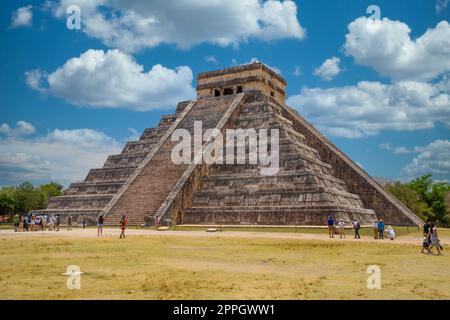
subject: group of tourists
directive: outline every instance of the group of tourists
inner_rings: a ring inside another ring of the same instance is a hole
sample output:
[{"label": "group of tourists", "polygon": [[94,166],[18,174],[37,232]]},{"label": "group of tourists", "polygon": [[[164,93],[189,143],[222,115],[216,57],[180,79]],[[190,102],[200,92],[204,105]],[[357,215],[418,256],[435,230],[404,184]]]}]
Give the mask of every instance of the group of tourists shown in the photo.
[{"label": "group of tourists", "polygon": [[[52,215],[28,213],[23,215],[15,214],[12,218],[15,232],[24,232],[47,231],[60,231],[61,221],[61,215]],[[119,239],[126,238],[125,233],[126,227],[128,223],[128,216],[123,215],[120,221],[120,227],[121,231]],[[103,234],[104,216],[100,215],[97,220],[97,233],[99,237]],[[77,223],[77,219],[73,219],[72,215],[68,215],[66,219],[66,224],[67,230],[72,230],[73,222]],[[81,225],[84,230],[87,226],[88,222],[86,216],[82,214],[81,219]]]},{"label": "group of tourists", "polygon": [[[31,213],[20,215],[16,213],[13,217],[13,221],[14,227],[15,232],[24,232],[47,231],[60,231],[61,220],[61,216],[52,214],[49,215],[36,213]],[[68,214],[67,219],[67,229],[72,231],[73,220],[74,220],[72,216]],[[83,214],[82,219],[82,227],[86,228],[87,223],[86,218]]]},{"label": "group of tourists", "polygon": [[[395,240],[395,232],[392,226],[385,228],[385,224],[382,218],[378,219],[380,220],[375,220],[373,224],[374,235],[374,239],[385,239],[385,232],[387,237],[391,240]],[[334,218],[330,215],[327,220],[327,224],[330,238],[334,238],[334,234],[339,234],[340,238],[346,238],[345,230],[346,226],[346,222],[342,218],[335,224]],[[353,219],[352,225],[354,232],[354,239],[361,239],[360,233],[361,225],[357,219]]]},{"label": "group of tourists", "polygon": [[389,226],[386,228],[384,220],[381,218],[379,219],[375,219],[373,223],[373,229],[374,239],[378,239],[383,240],[387,237],[391,240],[395,240],[395,232],[392,226]]},{"label": "group of tourists", "polygon": [[438,235],[437,228],[435,223],[430,221],[431,220],[427,220],[423,228],[423,242],[422,253],[432,254],[433,252],[433,248],[436,248],[437,252],[438,255],[442,255],[442,252],[443,248],[438,237]]}]

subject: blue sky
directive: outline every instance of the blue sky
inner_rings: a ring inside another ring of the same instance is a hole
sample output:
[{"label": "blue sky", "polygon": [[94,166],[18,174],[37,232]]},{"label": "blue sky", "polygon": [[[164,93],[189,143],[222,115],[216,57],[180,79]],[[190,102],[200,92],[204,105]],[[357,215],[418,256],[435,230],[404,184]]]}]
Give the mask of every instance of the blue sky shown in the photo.
[{"label": "blue sky", "polygon": [[[288,83],[288,103],[295,108],[372,176],[406,180],[430,172],[438,179],[450,180],[450,24],[450,5],[448,0],[403,0],[371,1],[357,0],[239,1],[184,1],[182,6],[172,1],[121,1],[95,0],[27,1],[7,0],[0,3],[0,29],[1,39],[0,64],[0,185],[16,184],[26,180],[38,184],[53,180],[67,185],[70,181],[83,179],[89,168],[101,166],[107,154],[119,153],[126,140],[134,139],[147,127],[158,125],[161,115],[173,112],[177,101],[193,98],[196,73],[250,62],[256,59],[279,71]],[[68,30],[66,9],[72,3],[81,8],[81,30]],[[371,5],[379,6],[382,20],[373,20],[365,11]]]}]

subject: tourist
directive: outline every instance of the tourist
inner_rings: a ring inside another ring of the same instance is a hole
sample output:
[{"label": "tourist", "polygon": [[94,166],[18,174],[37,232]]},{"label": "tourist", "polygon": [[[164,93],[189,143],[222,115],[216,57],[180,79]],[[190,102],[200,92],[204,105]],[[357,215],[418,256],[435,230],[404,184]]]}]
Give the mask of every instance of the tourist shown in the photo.
[{"label": "tourist", "polygon": [[31,223],[30,221],[31,228],[29,229],[33,232],[36,231],[36,218],[33,214],[31,217]]},{"label": "tourist", "polygon": [[423,238],[423,244],[422,248],[421,253],[425,253],[424,250],[426,250],[426,253],[430,253],[430,248],[429,250],[430,244],[429,240],[428,235],[424,235]]},{"label": "tourist", "polygon": [[332,215],[328,216],[327,224],[328,226],[329,236],[330,238],[334,238],[334,221],[332,216],[330,216]]},{"label": "tourist", "polygon": [[374,220],[373,224],[374,238],[374,239],[378,239],[378,220]]},{"label": "tourist", "polygon": [[85,215],[82,215],[82,228],[85,229],[86,227],[86,219]]},{"label": "tourist", "polygon": [[378,223],[378,227],[379,239],[384,240],[384,234],[385,224],[382,218],[380,218]]},{"label": "tourist", "polygon": [[18,232],[20,220],[20,216],[16,213],[15,215],[14,213],[13,220],[15,232]]},{"label": "tourist", "polygon": [[54,231],[55,230],[54,225],[55,227],[55,223],[56,221],[54,215],[52,215],[49,217],[48,226],[48,230]]},{"label": "tourist", "polygon": [[56,231],[59,231],[59,227],[61,222],[61,218],[59,214],[56,216],[56,221],[55,225],[56,227]]},{"label": "tourist", "polygon": [[26,215],[24,216],[23,225],[23,230],[25,231],[29,231],[29,223],[28,216]]},{"label": "tourist", "polygon": [[20,215],[19,229],[18,230],[19,232],[23,232],[24,230],[24,223],[25,219],[24,215]]},{"label": "tourist", "polygon": [[438,237],[437,228],[435,224],[436,223],[431,223],[430,226],[430,247],[429,251],[430,253],[432,248],[436,248],[438,252],[438,255],[442,255],[441,249],[443,249],[440,243],[440,241]]},{"label": "tourist", "polygon": [[345,225],[346,225],[343,219],[340,219],[339,224],[338,222],[340,237],[341,238],[343,237],[345,239],[346,239],[345,232]]},{"label": "tourist", "polygon": [[359,231],[361,226],[359,221],[356,219],[354,219],[353,224],[354,229],[355,233],[355,239],[360,239],[360,236]]},{"label": "tourist", "polygon": [[70,214],[67,219],[68,227],[68,231],[72,230],[72,217]]},{"label": "tourist", "polygon": [[39,225],[38,223],[39,230],[44,231],[44,224],[43,220],[44,220],[42,215],[39,215]]},{"label": "tourist", "polygon": [[430,242],[430,219],[427,219],[426,222],[423,227],[423,235],[427,237],[429,244]]},{"label": "tourist", "polygon": [[125,232],[126,226],[128,222],[128,218],[124,215],[123,215],[121,220],[120,221],[120,226],[121,230],[120,239],[125,238],[126,238],[125,236]]},{"label": "tourist", "polygon": [[98,219],[98,236],[102,235],[102,233],[104,221],[103,215],[100,215]]},{"label": "tourist", "polygon": [[46,214],[43,215],[42,224],[42,230],[44,231],[48,229],[48,218]]},{"label": "tourist", "polygon": [[394,240],[395,238],[395,232],[392,226],[390,226],[387,228],[388,234],[388,236],[390,240]]}]

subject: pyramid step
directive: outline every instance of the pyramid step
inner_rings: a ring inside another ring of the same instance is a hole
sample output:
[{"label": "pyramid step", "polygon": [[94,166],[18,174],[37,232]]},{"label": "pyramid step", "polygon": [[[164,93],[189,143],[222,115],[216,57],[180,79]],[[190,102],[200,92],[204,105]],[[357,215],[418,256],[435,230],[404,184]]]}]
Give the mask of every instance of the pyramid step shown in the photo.
[{"label": "pyramid step", "polygon": [[128,178],[134,171],[138,166],[126,166],[124,167],[109,168],[91,169],[89,172],[85,180],[87,182],[116,181],[121,181]]},{"label": "pyramid step", "polygon": [[117,181],[113,181],[93,182],[84,182],[72,183],[69,187],[65,192],[65,195],[88,194],[115,194],[123,184],[126,180],[121,180]]},{"label": "pyramid step", "polygon": [[114,155],[109,156],[106,161],[103,167],[104,168],[112,168],[128,166],[138,166],[140,162],[144,159],[148,152],[140,152],[138,153],[133,153]]},{"label": "pyramid step", "polygon": [[159,139],[146,139],[148,140],[131,141],[126,143],[126,144],[121,154],[140,153],[148,153],[153,147],[157,145]]},{"label": "pyramid step", "polygon": [[149,128],[145,129],[143,133],[140,138],[140,140],[158,139],[159,138],[170,128],[170,125],[164,125],[153,128]]},{"label": "pyramid step", "polygon": [[51,198],[48,205],[48,209],[94,209],[103,208],[112,198],[114,194],[106,194],[102,195],[72,195],[62,196]]},{"label": "pyramid step", "polygon": [[281,206],[227,207],[192,207],[186,210],[183,220],[183,224],[201,224],[224,225],[325,225],[328,216],[331,214],[337,219],[343,218],[348,224],[355,218],[359,220],[361,224],[370,224],[376,216],[373,210],[364,209],[341,206],[319,205],[297,205],[293,206]]}]

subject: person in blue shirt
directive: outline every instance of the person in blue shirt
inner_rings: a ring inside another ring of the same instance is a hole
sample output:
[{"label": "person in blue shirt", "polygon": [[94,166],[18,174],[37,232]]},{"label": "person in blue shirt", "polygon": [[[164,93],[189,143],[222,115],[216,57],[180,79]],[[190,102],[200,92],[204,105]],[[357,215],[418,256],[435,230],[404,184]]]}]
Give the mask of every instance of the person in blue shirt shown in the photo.
[{"label": "person in blue shirt", "polygon": [[329,236],[330,238],[334,238],[334,221],[332,216],[330,215],[328,218],[327,223],[329,232]]},{"label": "person in blue shirt", "polygon": [[384,234],[385,224],[382,218],[380,218],[378,223],[379,239],[383,239],[384,241]]}]

